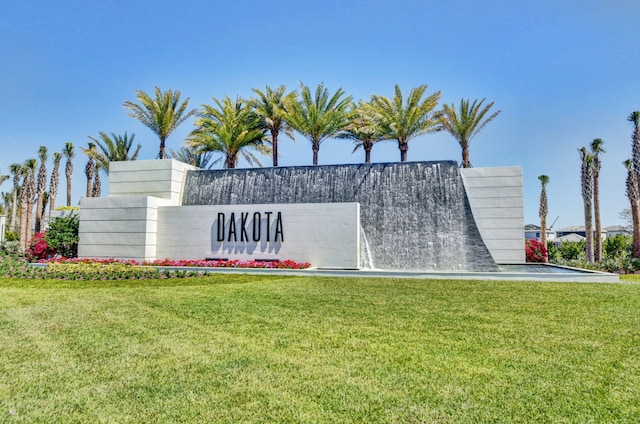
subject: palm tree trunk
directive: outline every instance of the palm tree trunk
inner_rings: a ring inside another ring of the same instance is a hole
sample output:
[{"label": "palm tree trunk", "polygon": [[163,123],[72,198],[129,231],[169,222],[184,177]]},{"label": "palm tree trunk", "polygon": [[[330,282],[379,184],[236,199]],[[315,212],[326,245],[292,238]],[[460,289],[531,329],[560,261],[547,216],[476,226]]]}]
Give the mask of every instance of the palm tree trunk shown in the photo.
[{"label": "palm tree trunk", "polygon": [[[541,218],[541,243],[544,247],[546,250],[547,246],[547,242],[546,223],[546,217],[544,216],[542,217]],[[544,258],[544,262],[548,262],[548,253]]]},{"label": "palm tree trunk", "polygon": [[16,231],[17,212],[19,208],[17,194],[18,190],[14,188],[13,195],[13,199],[11,216],[11,220],[9,228],[10,228],[12,232]]},{"label": "palm tree trunk", "polygon": [[279,131],[275,130],[271,130],[272,141],[272,145],[273,163],[273,167],[278,167],[278,137]]},{"label": "palm tree trunk", "polygon": [[165,138],[160,137],[160,148],[158,156],[159,159],[164,159],[166,158],[165,147]]},{"label": "palm tree trunk", "polygon": [[365,144],[364,148],[365,152],[365,162],[366,164],[370,164],[370,159],[372,147],[371,145],[367,146]]},{"label": "palm tree trunk", "polygon": [[592,206],[591,202],[584,202],[585,226],[585,250],[587,262],[592,263],[594,259],[593,252],[593,234],[592,211]]},{"label": "palm tree trunk", "polygon": [[400,152],[401,158],[401,162],[403,162],[407,161],[407,155],[408,149],[409,147],[407,142],[405,141],[398,140],[398,145]]},{"label": "palm tree trunk", "polygon": [[71,206],[71,180],[73,168],[70,162],[68,162],[66,166],[66,181],[67,185],[66,198],[67,196],[66,202],[66,206]]},{"label": "palm tree trunk", "polygon": [[313,155],[313,165],[318,165],[318,159],[319,147],[320,149],[319,143],[315,142],[314,141],[312,145]]},{"label": "palm tree trunk", "polygon": [[601,224],[600,213],[599,190],[599,180],[597,172],[594,176],[594,197],[593,201],[594,211],[595,235],[595,239],[594,256],[595,261],[600,261],[602,258],[602,248],[601,231],[602,233]]},{"label": "palm tree trunk", "polygon": [[468,148],[464,147],[462,147],[462,168],[471,168],[470,159],[470,153]]},{"label": "palm tree trunk", "polygon": [[632,202],[631,209],[633,228],[633,242],[632,257],[636,259],[640,258],[640,204],[633,204]]}]

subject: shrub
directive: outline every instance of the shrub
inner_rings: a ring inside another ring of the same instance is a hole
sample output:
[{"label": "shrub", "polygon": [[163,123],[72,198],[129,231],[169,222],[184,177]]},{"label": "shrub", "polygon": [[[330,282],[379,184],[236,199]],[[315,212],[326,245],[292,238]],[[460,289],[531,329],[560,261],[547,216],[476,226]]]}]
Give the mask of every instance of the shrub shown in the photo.
[{"label": "shrub", "polygon": [[526,259],[527,262],[545,262],[547,255],[547,250],[545,246],[539,241],[535,239],[529,239],[524,243],[526,243],[525,247]]},{"label": "shrub", "polygon": [[39,232],[34,234],[34,235],[30,241],[26,251],[27,258],[30,260],[40,260],[45,259],[51,257],[52,251],[45,239],[45,233]]},{"label": "shrub", "polygon": [[580,241],[578,242],[562,242],[559,249],[562,259],[567,260],[577,260],[583,258],[585,255],[585,241]]},{"label": "shrub", "polygon": [[10,231],[5,231],[5,235],[4,240],[6,242],[15,241],[19,241],[19,236],[18,232]]},{"label": "shrub", "polygon": [[53,254],[65,257],[77,257],[77,252],[79,236],[79,219],[77,214],[71,216],[59,217],[52,220],[45,235],[45,240],[50,247]]},{"label": "shrub", "polygon": [[619,234],[614,236],[606,238],[603,243],[603,252],[605,257],[610,259],[617,258],[626,258],[629,254],[632,248],[633,241],[632,236]]}]

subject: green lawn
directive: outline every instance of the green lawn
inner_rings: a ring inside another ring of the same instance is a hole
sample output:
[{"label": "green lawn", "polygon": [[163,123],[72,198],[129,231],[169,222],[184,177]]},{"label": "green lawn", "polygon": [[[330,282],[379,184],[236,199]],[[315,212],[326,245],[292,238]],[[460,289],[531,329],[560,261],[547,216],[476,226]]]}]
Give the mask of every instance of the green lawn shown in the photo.
[{"label": "green lawn", "polygon": [[0,280],[0,422],[136,422],[401,422],[482,422],[535,423],[640,422],[640,284],[594,284],[385,279],[366,279],[220,275],[188,279],[104,282]]}]

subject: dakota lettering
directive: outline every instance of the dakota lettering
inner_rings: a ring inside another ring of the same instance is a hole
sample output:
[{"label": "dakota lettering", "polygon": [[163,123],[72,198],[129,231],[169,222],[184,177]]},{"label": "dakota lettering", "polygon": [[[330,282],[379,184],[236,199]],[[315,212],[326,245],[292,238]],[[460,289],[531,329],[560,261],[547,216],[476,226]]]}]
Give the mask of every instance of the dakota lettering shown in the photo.
[{"label": "dakota lettering", "polygon": [[266,236],[266,241],[269,242],[270,240],[270,217],[272,213],[273,212],[265,212],[265,214],[267,217]]},{"label": "dakota lettering", "polygon": [[274,241],[278,242],[278,235],[280,235],[280,241],[282,242],[284,241],[283,236],[283,232],[282,217],[281,212],[278,212],[277,215],[276,224],[275,237]]},{"label": "dakota lettering", "polygon": [[244,213],[241,213],[241,225],[240,229],[241,241],[249,241],[246,230],[246,225],[249,214],[248,212]]},{"label": "dakota lettering", "polygon": [[232,241],[232,234],[233,236],[233,241],[237,241],[236,233],[235,218],[235,213],[232,212],[230,216],[230,222],[229,226],[228,239],[227,241]]},{"label": "dakota lettering", "polygon": [[[216,239],[218,242],[231,241],[238,242],[238,234],[240,237],[240,242],[247,242],[251,241],[258,242],[262,239],[262,228],[266,226],[266,241],[271,243],[271,224],[272,222],[271,217],[275,213],[270,210],[263,213],[255,212],[251,215],[252,222],[249,222],[250,212],[240,212],[240,216],[237,223],[235,212],[230,213],[228,221],[224,212],[218,212],[217,217]],[[284,242],[283,220],[281,211],[275,214],[274,226],[274,242]],[[251,231],[251,238],[248,236]]]},{"label": "dakota lettering", "polygon": [[225,226],[225,214],[220,212],[218,213],[217,228],[217,241],[220,242],[224,241],[225,236],[224,232]]},{"label": "dakota lettering", "polygon": [[261,229],[261,215],[258,211],[253,214],[253,241],[256,242],[260,241]]}]

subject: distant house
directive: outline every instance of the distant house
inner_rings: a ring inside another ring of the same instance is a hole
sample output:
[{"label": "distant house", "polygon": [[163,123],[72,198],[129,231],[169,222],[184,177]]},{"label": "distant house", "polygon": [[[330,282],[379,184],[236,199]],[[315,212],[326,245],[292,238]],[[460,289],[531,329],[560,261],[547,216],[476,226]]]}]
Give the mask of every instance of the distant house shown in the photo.
[{"label": "distant house", "polygon": [[[525,235],[525,239],[532,239],[541,240],[541,227],[533,224],[528,224],[524,226]],[[554,231],[547,230],[547,241],[553,241],[556,237],[556,232]]]},{"label": "distant house", "polygon": [[606,231],[607,237],[611,237],[617,235],[629,235],[632,233],[628,229],[620,225],[617,225],[613,226],[609,226],[602,229]]},{"label": "distant house", "polygon": [[567,242],[580,242],[585,240],[585,237],[576,233],[570,233],[558,237],[557,236],[553,242],[556,247],[559,247],[562,243]]},{"label": "distant house", "polygon": [[[581,236],[584,238],[586,237],[585,226],[570,226],[557,230],[557,236],[560,237],[571,234],[576,234]],[[600,236],[602,240],[606,239],[607,235],[607,231],[603,228]],[[594,233],[595,235],[595,230]]]}]

